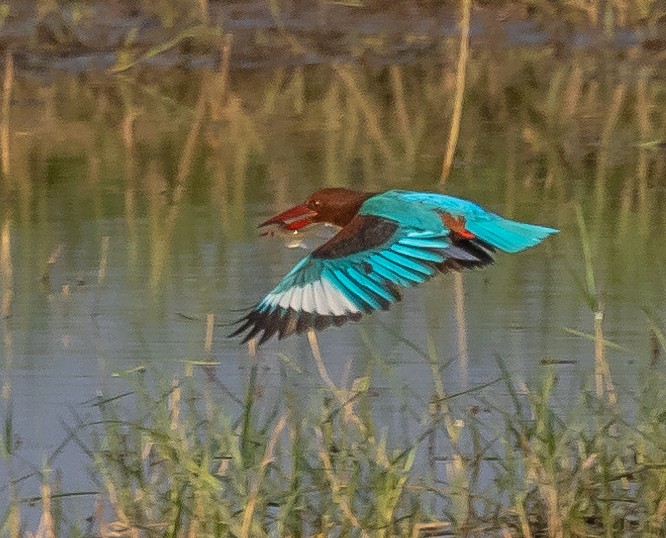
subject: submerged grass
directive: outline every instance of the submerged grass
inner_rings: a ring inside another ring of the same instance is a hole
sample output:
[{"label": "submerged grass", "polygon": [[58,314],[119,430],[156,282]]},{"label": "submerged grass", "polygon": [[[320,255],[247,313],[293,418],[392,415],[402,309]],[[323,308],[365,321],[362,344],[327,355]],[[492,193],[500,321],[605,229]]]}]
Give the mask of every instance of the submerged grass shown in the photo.
[{"label": "submerged grass", "polygon": [[[456,394],[447,393],[439,359],[432,351],[428,356],[432,372],[429,401],[413,399],[408,412],[420,418],[411,437],[396,442],[373,421],[372,376],[357,377],[348,388],[334,385],[322,362],[316,374],[322,388],[305,409],[294,404],[293,393],[284,389],[271,402],[260,395],[264,381],[256,363],[249,368],[245,394],[236,405],[219,391],[211,392],[210,377],[193,375],[165,381],[140,372],[126,376],[133,386],[132,395],[100,395],[93,406],[98,416],[81,417],[75,410],[69,436],[81,448],[97,492],[62,492],[47,460],[43,466],[41,495],[21,499],[22,480],[12,477],[7,486],[12,493],[2,518],[3,536],[25,534],[29,505],[38,505],[40,514],[36,536],[331,536],[420,536],[443,535],[490,536],[662,536],[666,529],[666,389],[662,374],[654,369],[637,395],[625,395],[636,402],[624,415],[583,387],[577,400],[564,405],[558,395],[557,371],[549,368],[533,387],[517,381],[501,360],[498,364],[500,381]],[[5,460],[16,457],[10,407],[5,409],[2,447]],[[87,521],[73,521],[62,505],[75,499],[86,504]],[[316,362],[323,361],[314,347]]]}]

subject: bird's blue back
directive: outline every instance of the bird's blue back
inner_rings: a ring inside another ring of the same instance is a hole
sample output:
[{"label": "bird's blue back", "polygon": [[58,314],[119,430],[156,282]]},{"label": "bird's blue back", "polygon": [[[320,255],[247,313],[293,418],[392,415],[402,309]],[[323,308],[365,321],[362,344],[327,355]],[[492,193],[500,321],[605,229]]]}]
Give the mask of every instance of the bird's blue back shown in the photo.
[{"label": "bird's blue back", "polygon": [[464,218],[466,230],[496,248],[512,253],[520,251],[537,244],[550,234],[557,233],[556,229],[509,220],[489,211],[475,203],[464,199],[437,193],[397,190],[391,190],[368,199],[361,208],[361,213],[378,215],[396,220],[405,226],[412,226],[429,230],[448,230],[441,218],[442,213]]}]

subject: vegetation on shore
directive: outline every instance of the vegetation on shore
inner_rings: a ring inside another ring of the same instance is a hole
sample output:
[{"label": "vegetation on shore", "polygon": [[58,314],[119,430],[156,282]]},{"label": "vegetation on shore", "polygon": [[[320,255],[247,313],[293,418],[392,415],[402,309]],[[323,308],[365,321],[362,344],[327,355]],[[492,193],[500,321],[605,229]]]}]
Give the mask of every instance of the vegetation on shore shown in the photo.
[{"label": "vegetation on shore", "polygon": [[[644,383],[636,394],[618,395],[631,401],[618,408],[605,390],[601,398],[583,384],[577,400],[564,404],[556,398],[557,368],[548,368],[536,386],[518,386],[500,361],[497,381],[456,394],[447,390],[447,371],[436,354],[412,345],[415,354],[430,364],[433,379],[425,381],[422,395],[409,395],[401,412],[410,415],[413,425],[403,435],[390,436],[375,424],[371,372],[342,387],[333,383],[316,348],[313,355],[319,371],[311,381],[321,386],[306,409],[292,405],[294,389],[279,392],[274,400],[258,397],[266,380],[252,357],[244,396],[232,399],[206,362],[187,363],[183,376],[166,385],[144,372],[124,372],[134,389],[126,393],[99,395],[91,404],[95,412],[85,417],[74,411],[67,440],[80,446],[96,490],[85,492],[62,491],[46,460],[43,466],[41,495],[33,498],[22,498],[20,476],[8,484],[9,505],[1,520],[3,536],[26,536],[25,515],[35,504],[42,514],[36,536],[329,536],[333,535],[390,536],[464,535],[469,536],[662,536],[666,529],[666,403],[663,374],[654,365],[645,367]],[[2,455],[10,470],[18,451],[14,446],[11,410],[3,409]],[[280,377],[307,376],[294,361],[284,356]],[[83,496],[89,513],[77,519],[64,507]],[[375,357],[368,368],[381,367],[382,357]]]}]

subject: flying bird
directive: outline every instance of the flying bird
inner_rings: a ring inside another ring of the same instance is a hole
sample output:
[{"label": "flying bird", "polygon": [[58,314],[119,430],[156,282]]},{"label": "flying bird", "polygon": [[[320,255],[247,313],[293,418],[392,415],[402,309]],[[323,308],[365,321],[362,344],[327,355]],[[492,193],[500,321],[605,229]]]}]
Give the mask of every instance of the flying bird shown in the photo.
[{"label": "flying bird", "polygon": [[396,190],[379,193],[360,192],[343,188],[326,188],[313,193],[306,201],[261,223],[259,227],[274,225],[284,231],[295,233],[313,223],[327,223],[341,228],[339,232],[296,264],[276,286],[242,318],[236,322],[239,326],[230,336],[243,335],[243,343],[257,336],[259,345],[277,333],[279,339],[313,328],[319,330],[350,321],[357,321],[364,315],[379,309],[387,310],[392,303],[401,300],[401,289],[421,284],[439,273],[486,266],[493,263],[493,253],[497,250],[513,253],[535,246],[557,229],[507,220],[468,200],[436,193]]}]

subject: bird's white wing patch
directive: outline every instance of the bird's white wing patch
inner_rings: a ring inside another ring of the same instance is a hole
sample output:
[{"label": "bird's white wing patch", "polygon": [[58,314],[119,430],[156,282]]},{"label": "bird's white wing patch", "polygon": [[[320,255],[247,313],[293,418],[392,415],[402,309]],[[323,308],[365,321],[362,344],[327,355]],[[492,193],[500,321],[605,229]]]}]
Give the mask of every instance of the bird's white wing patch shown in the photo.
[{"label": "bird's white wing patch", "polygon": [[281,293],[269,294],[262,303],[273,308],[280,307],[285,309],[290,308],[295,311],[300,311],[322,315],[343,316],[350,313],[357,313],[361,310],[352,302],[327,279],[323,276],[320,280],[309,283],[304,286],[295,286]]},{"label": "bird's white wing patch", "polygon": [[319,281],[312,282],[314,305],[315,303],[315,311],[319,314],[323,315],[327,315],[331,314],[331,308],[327,301],[325,291],[321,282]]},{"label": "bird's white wing patch", "polygon": [[303,311],[308,313],[312,313],[316,311],[315,304],[315,299],[313,283],[309,283],[304,286],[303,291],[301,307]]},{"label": "bird's white wing patch", "polygon": [[356,313],[360,312],[359,308],[354,305],[344,294],[344,293],[335,288],[331,282],[323,276],[320,281],[326,297],[325,301],[327,302],[330,308],[330,312],[334,315],[339,316],[345,315],[347,313]]}]

